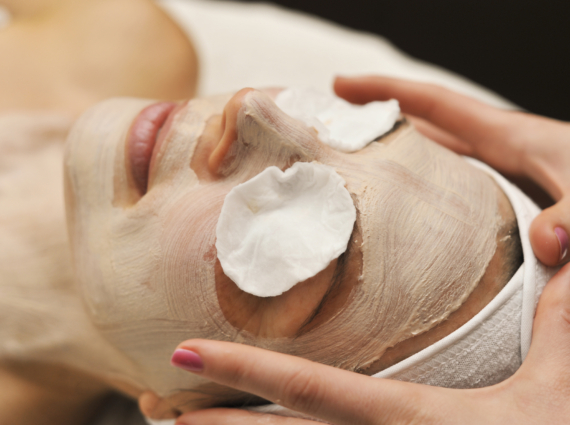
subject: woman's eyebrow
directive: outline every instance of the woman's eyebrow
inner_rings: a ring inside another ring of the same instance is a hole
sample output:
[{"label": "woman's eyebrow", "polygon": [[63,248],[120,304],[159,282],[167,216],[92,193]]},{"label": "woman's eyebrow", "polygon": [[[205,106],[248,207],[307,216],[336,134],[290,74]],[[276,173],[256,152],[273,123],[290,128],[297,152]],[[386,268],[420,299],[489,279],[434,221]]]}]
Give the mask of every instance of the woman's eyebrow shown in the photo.
[{"label": "woman's eyebrow", "polygon": [[303,331],[320,313],[333,292],[341,285],[344,278],[347,266],[348,260],[352,251],[352,234],[348,243],[346,251],[338,257],[338,260],[329,287],[314,310],[296,332],[295,337],[300,336],[303,332]]}]

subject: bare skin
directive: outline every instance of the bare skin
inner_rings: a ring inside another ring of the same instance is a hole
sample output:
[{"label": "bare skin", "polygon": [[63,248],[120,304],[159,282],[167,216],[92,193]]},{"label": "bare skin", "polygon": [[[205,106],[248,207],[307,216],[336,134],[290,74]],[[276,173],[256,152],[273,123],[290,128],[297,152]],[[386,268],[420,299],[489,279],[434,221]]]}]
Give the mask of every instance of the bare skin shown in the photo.
[{"label": "bare skin", "polygon": [[114,96],[130,96],[159,99],[179,99],[193,97],[197,79],[197,57],[187,37],[153,2],[146,0],[34,0],[12,1],[0,1],[11,12],[13,19],[9,26],[0,31],[0,93],[0,111],[47,109],[77,114],[97,101]]},{"label": "bare skin", "polygon": [[[193,97],[197,81],[197,56],[188,38],[170,18],[150,0],[0,0],[0,5],[7,8],[12,18],[8,26],[0,30],[0,112],[27,111],[55,111],[74,117],[96,101],[112,96],[131,96],[161,99],[176,99]],[[95,410],[104,396],[109,393],[111,386],[63,367],[47,368],[43,365],[20,365],[12,363],[0,365],[0,423],[21,424],[37,423],[67,425],[85,423]],[[52,178],[37,182],[37,190],[43,192],[42,184],[52,184]],[[136,398],[138,394],[132,387],[122,389]],[[59,285],[68,285],[66,269]],[[62,204],[60,217],[63,223],[64,213]]]}]

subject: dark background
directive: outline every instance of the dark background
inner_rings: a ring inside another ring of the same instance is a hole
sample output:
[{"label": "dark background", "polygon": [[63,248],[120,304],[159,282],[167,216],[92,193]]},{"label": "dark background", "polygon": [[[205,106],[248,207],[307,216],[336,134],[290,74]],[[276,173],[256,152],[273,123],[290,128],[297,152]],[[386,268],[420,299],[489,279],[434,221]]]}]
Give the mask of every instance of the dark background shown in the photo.
[{"label": "dark background", "polygon": [[326,0],[275,0],[272,2],[294,9],[305,11],[352,28],[376,33],[386,37],[399,48],[415,57],[437,64],[463,75],[491,89],[531,112],[570,121],[570,4],[570,0],[545,0],[541,1],[509,0],[349,0],[342,1]]}]

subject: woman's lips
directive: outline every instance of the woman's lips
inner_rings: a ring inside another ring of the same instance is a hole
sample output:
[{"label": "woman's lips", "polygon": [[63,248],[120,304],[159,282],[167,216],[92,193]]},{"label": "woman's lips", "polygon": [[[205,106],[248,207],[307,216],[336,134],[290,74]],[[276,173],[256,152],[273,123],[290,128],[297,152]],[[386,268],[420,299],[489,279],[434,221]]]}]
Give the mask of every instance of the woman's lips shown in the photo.
[{"label": "woman's lips", "polygon": [[163,137],[168,129],[163,127],[170,116],[174,114],[177,104],[173,102],[160,102],[149,106],[142,110],[133,122],[127,140],[127,152],[128,168],[136,186],[141,195],[145,194],[147,190],[151,160],[153,157],[153,151],[157,144],[157,139],[160,132]]}]

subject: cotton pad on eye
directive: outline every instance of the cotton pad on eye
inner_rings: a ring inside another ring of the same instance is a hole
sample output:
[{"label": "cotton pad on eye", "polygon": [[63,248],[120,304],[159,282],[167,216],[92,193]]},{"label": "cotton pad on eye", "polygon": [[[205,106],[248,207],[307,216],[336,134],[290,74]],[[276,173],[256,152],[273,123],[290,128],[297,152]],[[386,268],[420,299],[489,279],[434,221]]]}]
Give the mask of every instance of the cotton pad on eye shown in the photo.
[{"label": "cotton pad on eye", "polygon": [[344,186],[345,182],[333,168],[317,163],[306,163],[298,162],[284,172],[272,165],[250,180],[233,188],[226,196],[218,222],[216,232],[217,238],[216,245],[218,258],[226,275],[232,279],[242,291],[261,297],[277,296],[290,289],[295,285],[315,275],[326,267],[346,250],[356,218],[356,211],[351,196]]},{"label": "cotton pad on eye", "polygon": [[276,105],[287,114],[313,128],[317,131],[320,140],[335,149],[346,152],[354,152],[360,150],[375,139],[390,131],[399,117],[400,111],[398,102],[394,99],[384,102],[372,102],[365,105],[354,105],[333,95],[324,94],[314,90],[298,88],[289,88],[279,93],[275,101]]}]

